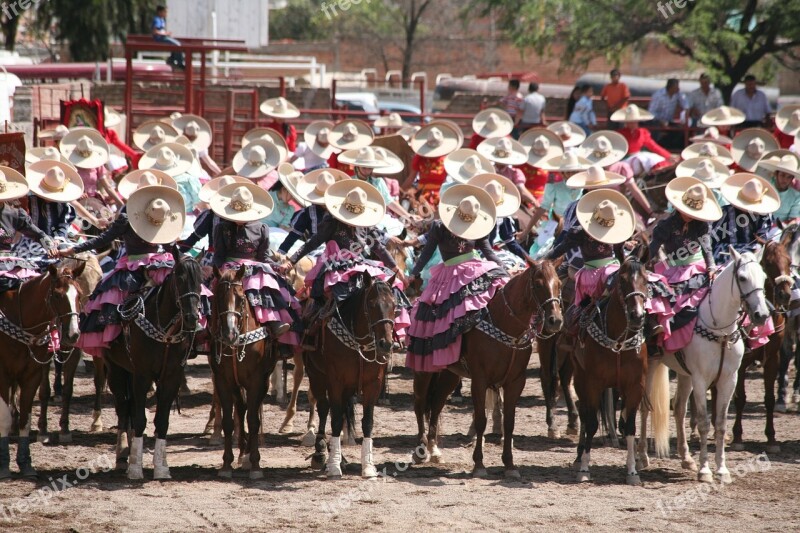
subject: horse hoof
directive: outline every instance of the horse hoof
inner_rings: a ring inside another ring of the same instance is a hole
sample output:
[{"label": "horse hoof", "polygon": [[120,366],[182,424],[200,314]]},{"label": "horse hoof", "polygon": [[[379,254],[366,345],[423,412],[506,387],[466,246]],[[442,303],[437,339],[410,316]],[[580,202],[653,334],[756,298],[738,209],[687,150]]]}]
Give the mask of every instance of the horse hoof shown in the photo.
[{"label": "horse hoof", "polygon": [[730,449],[733,451],[744,451],[745,447],[743,442],[734,442],[730,445]]},{"label": "horse hoof", "polygon": [[294,429],[294,428],[293,424],[289,423],[290,424],[284,424],[280,427],[279,432],[279,434],[288,434],[293,433]]},{"label": "horse hoof", "polygon": [[487,471],[485,468],[481,467],[482,468],[475,468],[472,473],[473,478],[481,479],[485,479],[488,475]]},{"label": "horse hoof", "polygon": [[682,460],[681,465],[683,469],[692,471],[696,471],[698,469],[694,460]]},{"label": "horse hoof", "polygon": [[342,470],[340,464],[328,464],[326,468],[326,475],[327,479],[342,479]]},{"label": "horse hoof", "polygon": [[246,456],[240,456],[238,462],[241,469],[246,470],[250,470],[251,468],[251,464],[249,456],[245,455]]},{"label": "horse hoof", "polygon": [[585,482],[589,482],[591,481],[591,477],[590,472],[586,471],[579,471],[577,475],[577,482],[581,483]]},{"label": "horse hoof", "polygon": [[782,413],[786,413],[787,409],[787,406],[785,402],[781,401],[781,402],[776,403],[774,409],[777,412]]},{"label": "horse hoof", "polygon": [[115,470],[118,471],[126,471],[128,467],[128,464],[126,460],[117,460],[115,464]]},{"label": "horse hoof", "polygon": [[67,432],[69,433],[60,433],[59,435],[59,439],[58,439],[60,444],[68,444],[73,442],[73,436],[71,432]]},{"label": "horse hoof", "polygon": [[707,471],[705,472],[698,473],[698,481],[705,483],[713,483],[713,476],[711,472]]},{"label": "horse hoof", "polygon": [[342,442],[342,446],[356,446],[356,444],[357,444],[353,435],[348,435],[347,439],[346,440]]},{"label": "horse hoof", "polygon": [[427,452],[420,449],[416,449],[412,454],[412,462],[417,465],[423,464],[427,462],[430,457]]},{"label": "horse hoof", "polygon": [[143,469],[141,465],[130,465],[129,463],[127,470],[127,475],[129,480],[142,480],[144,477],[143,473]]},{"label": "horse hoof", "polygon": [[626,481],[627,485],[635,486],[639,486],[642,484],[641,481],[640,476],[637,474],[628,474],[626,477]]},{"label": "horse hoof", "polygon": [[232,479],[232,470],[229,466],[228,468],[223,468],[219,470],[217,474],[219,478],[228,479]]},{"label": "horse hoof", "polygon": [[49,434],[45,433],[40,433],[37,437],[37,441],[38,443],[47,444],[51,443],[51,440]]},{"label": "horse hoof", "polygon": [[572,427],[568,427],[566,431],[566,434],[569,436],[577,436],[579,433],[578,428]]},{"label": "horse hoof", "polygon": [[775,454],[780,453],[781,450],[780,445],[776,444],[771,444],[773,445],[767,445],[766,448],[766,452],[771,454]]},{"label": "horse hoof", "polygon": [[311,468],[314,470],[321,470],[325,467],[327,460],[327,454],[316,454],[316,453],[312,455],[311,462]]},{"label": "horse hoof", "polygon": [[430,462],[436,464],[441,464],[443,461],[443,456],[441,452],[441,451],[436,450],[430,454],[429,459]]},{"label": "horse hoof", "polygon": [[367,465],[362,468],[362,478],[367,479],[373,479],[378,477],[378,473],[376,467],[373,465]]},{"label": "horse hoof", "polygon": [[560,431],[556,429],[548,429],[548,438],[553,439],[559,439],[561,438]]},{"label": "horse hoof", "polygon": [[732,483],[732,478],[729,472],[726,472],[722,473],[718,473],[719,482],[723,484],[728,484]]},{"label": "horse hoof", "polygon": [[515,469],[510,469],[505,471],[505,477],[506,479],[517,480],[521,479],[521,475],[518,469],[514,468]]},{"label": "horse hoof", "polygon": [[793,393],[792,398],[792,402],[796,404],[799,403],[800,403],[800,391],[796,390]]},{"label": "horse hoof", "polygon": [[154,470],[153,480],[166,480],[171,479],[170,471],[168,467],[155,467]]},{"label": "horse hoof", "polygon": [[315,445],[316,439],[316,433],[314,429],[309,429],[303,436],[301,441],[301,445],[305,447],[310,447]]},{"label": "horse hoof", "polygon": [[640,458],[636,461],[636,466],[637,470],[642,470],[647,468],[650,466],[649,457],[645,456]]},{"label": "horse hoof", "polygon": [[93,423],[90,428],[90,433],[98,433],[104,431],[104,427],[101,421],[98,423]]},{"label": "horse hoof", "polygon": [[0,480],[10,479],[11,477],[11,473],[9,468],[3,468],[5,469],[0,469]]},{"label": "horse hoof", "polygon": [[252,480],[259,480],[264,478],[264,476],[263,472],[260,468],[258,469],[254,469],[250,471],[249,475],[249,479]]},{"label": "horse hoof", "polygon": [[223,444],[223,440],[222,436],[218,435],[212,435],[209,439],[209,445],[214,446],[218,446]]}]

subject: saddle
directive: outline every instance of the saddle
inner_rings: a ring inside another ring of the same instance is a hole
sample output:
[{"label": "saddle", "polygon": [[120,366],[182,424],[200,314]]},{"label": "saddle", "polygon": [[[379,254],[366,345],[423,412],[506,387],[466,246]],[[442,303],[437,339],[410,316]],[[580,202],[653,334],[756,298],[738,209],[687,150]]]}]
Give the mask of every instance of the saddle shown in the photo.
[{"label": "saddle", "polygon": [[316,351],[318,348],[319,334],[323,325],[326,321],[334,312],[335,306],[333,299],[328,300],[325,304],[321,306],[313,299],[309,299],[301,318],[305,326],[304,335],[301,343],[303,351]]}]

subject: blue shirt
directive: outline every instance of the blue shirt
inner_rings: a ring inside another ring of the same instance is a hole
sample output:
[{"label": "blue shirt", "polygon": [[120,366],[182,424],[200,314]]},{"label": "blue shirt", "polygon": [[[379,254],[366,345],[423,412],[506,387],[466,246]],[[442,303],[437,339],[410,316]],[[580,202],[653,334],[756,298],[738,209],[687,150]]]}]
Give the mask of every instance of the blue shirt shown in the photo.
[{"label": "blue shirt", "polygon": [[165,30],[166,28],[166,21],[164,17],[156,16],[153,20],[152,27],[151,25],[152,30]]},{"label": "blue shirt", "polygon": [[596,116],[593,107],[593,102],[588,96],[584,95],[577,102],[569,118],[570,121],[580,125],[596,125],[597,123]]},{"label": "blue shirt", "polygon": [[740,210],[732,205],[722,207],[723,216],[714,225],[712,231],[713,253],[716,263],[721,265],[728,261],[728,245],[731,245],[738,253],[755,252],[758,245],[756,238],[766,241],[772,225],[772,216],[753,214]]},{"label": "blue shirt", "polygon": [[668,95],[666,88],[661,88],[652,95],[648,110],[654,115],[656,120],[663,122],[672,122],[675,116],[677,107],[679,102],[683,108],[686,108],[685,96],[681,92],[677,92],[671,96]]}]

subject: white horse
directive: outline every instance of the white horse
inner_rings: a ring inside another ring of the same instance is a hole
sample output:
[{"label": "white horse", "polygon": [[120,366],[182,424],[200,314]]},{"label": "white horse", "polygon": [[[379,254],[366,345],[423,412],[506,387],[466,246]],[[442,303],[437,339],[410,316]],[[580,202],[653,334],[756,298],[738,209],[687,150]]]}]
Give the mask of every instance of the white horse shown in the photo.
[{"label": "white horse", "polygon": [[[667,457],[669,453],[669,381],[667,367],[678,373],[678,385],[674,405],[678,452],[684,469],[696,470],[697,466],[689,451],[685,430],[685,418],[689,396],[693,390],[700,436],[700,447],[698,481],[713,482],[713,476],[708,463],[707,439],[710,426],[706,406],[706,391],[715,383],[717,391],[715,419],[716,471],[721,483],[730,483],[731,477],[725,462],[725,440],[729,405],[736,386],[738,370],[743,358],[744,344],[739,331],[741,312],[743,308],[754,325],[764,325],[770,313],[764,295],[765,274],[759,264],[759,259],[752,253],[740,254],[730,247],[731,260],[719,273],[698,309],[697,328],[703,328],[703,334],[695,332],[690,343],[683,349],[685,369],[674,353],[667,353],[660,362],[653,362],[648,369],[647,391],[653,410],[653,423],[656,452],[659,457]],[[648,411],[642,406],[641,415],[641,436],[639,444],[639,468],[646,468],[649,464],[646,435]]]}]

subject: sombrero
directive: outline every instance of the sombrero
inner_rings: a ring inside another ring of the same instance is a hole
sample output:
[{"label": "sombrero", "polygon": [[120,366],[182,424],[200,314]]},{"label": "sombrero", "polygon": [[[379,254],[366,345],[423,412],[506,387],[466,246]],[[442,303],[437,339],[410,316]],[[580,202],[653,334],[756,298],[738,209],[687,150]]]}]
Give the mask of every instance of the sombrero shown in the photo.
[{"label": "sombrero", "polygon": [[732,138],[720,134],[718,129],[716,126],[712,126],[705,129],[702,134],[693,136],[689,140],[692,142],[712,142],[723,145],[727,145],[732,142]]},{"label": "sombrero", "polygon": [[268,216],[274,210],[274,201],[269,193],[254,183],[231,183],[219,189],[209,202],[211,210],[221,218],[235,222],[251,222],[260,220]]},{"label": "sombrero", "polygon": [[768,178],[761,171],[770,174],[774,172],[779,171],[793,175],[795,177],[800,178],[800,156],[789,150],[776,150],[765,155],[758,163],[758,168],[757,173],[763,177]]},{"label": "sombrero", "polygon": [[729,177],[721,186],[721,192],[723,196],[729,203],[742,210],[763,215],[771,214],[780,208],[780,197],[774,186],[766,180],[754,174],[746,173],[738,173]]},{"label": "sombrero", "polygon": [[191,144],[198,150],[205,150],[211,145],[212,139],[212,130],[211,126],[204,118],[197,115],[187,114],[173,120],[172,125],[176,130],[190,140]]},{"label": "sombrero", "polygon": [[389,128],[400,129],[409,125],[405,122],[398,113],[393,112],[386,115],[381,116],[373,122],[374,127],[381,128]]},{"label": "sombrero", "polygon": [[593,165],[588,159],[579,156],[574,150],[548,160],[541,160],[537,167],[548,171],[571,172],[580,172],[586,170]]},{"label": "sombrero", "polygon": [[104,105],[104,127],[108,129],[113,128],[122,123],[122,115],[112,108]]},{"label": "sombrero", "polygon": [[133,192],[127,202],[127,215],[132,229],[142,239],[153,244],[164,244],[171,243],[179,238],[183,230],[185,219],[185,203],[180,193],[176,190],[169,187],[156,185],[141,188]]},{"label": "sombrero", "polygon": [[281,161],[285,161],[291,156],[285,140],[281,134],[272,128],[263,127],[265,128],[254,128],[248,131],[243,137],[241,143],[241,147],[243,148],[250,143],[257,140],[267,141],[275,145],[281,155]]},{"label": "sombrero", "polygon": [[690,176],[698,179],[707,186],[712,189],[718,189],[721,185],[730,175],[730,171],[724,164],[717,160],[706,157],[694,157],[683,161],[676,167],[675,172],[676,177],[685,177]]},{"label": "sombrero", "polygon": [[329,186],[339,181],[352,179],[351,177],[342,171],[328,168],[322,168],[310,172],[306,174],[297,182],[296,191],[299,196],[306,201],[313,204],[321,205],[325,204],[324,197],[325,192]]},{"label": "sombrero", "polygon": [[396,134],[401,136],[407,143],[420,128],[420,126],[416,125],[410,125],[402,128],[397,131]]},{"label": "sombrero", "polygon": [[62,138],[59,148],[63,156],[77,168],[94,169],[104,165],[109,160],[109,148],[107,143],[100,133],[96,130],[89,128],[74,128]]},{"label": "sombrero", "polygon": [[519,210],[521,203],[521,196],[518,188],[510,179],[495,173],[483,173],[475,176],[469,179],[467,184],[477,187],[487,192],[494,202],[495,206],[495,214],[497,218],[508,217],[513,215]]},{"label": "sombrero", "polygon": [[635,220],[633,207],[624,195],[614,190],[605,189],[588,192],[579,200],[575,211],[577,220],[586,233],[592,238],[600,242],[608,244],[617,244],[627,241],[633,234],[635,230]]},{"label": "sombrero", "polygon": [[646,110],[645,110],[634,104],[631,104],[622,109],[619,109],[612,114],[609,119],[614,122],[645,122],[656,118],[653,114]]},{"label": "sombrero", "polygon": [[348,150],[339,154],[338,159],[339,163],[347,164],[358,167],[375,169],[390,166],[390,163],[386,160],[378,158],[373,147],[368,146],[358,149]]},{"label": "sombrero", "polygon": [[485,140],[478,145],[477,149],[478,153],[495,163],[512,166],[524,164],[527,160],[528,156],[524,148],[519,142],[507,137],[500,137]]},{"label": "sombrero", "polygon": [[564,146],[559,137],[551,131],[545,128],[532,128],[523,133],[519,138],[519,142],[528,152],[528,158],[527,163],[532,166],[539,167],[539,162],[544,162],[564,154]]},{"label": "sombrero", "polygon": [[586,138],[586,134],[582,128],[573,122],[567,121],[559,121],[547,126],[547,128],[558,136],[565,148],[567,148],[580,145]]},{"label": "sombrero", "polygon": [[46,147],[37,147],[27,148],[25,154],[25,160],[26,164],[31,164],[41,160],[60,161],[69,164],[70,166],[74,166],[69,160],[60,153],[59,149],[53,146]]},{"label": "sombrero", "polygon": [[165,172],[154,169],[140,169],[130,172],[122,178],[117,186],[117,191],[123,199],[128,199],[133,192],[141,187],[157,185],[164,186],[177,190],[177,184],[173,177]]},{"label": "sombrero", "polygon": [[320,120],[311,123],[306,127],[303,134],[305,143],[314,154],[323,159],[328,159],[333,153],[338,152],[338,149],[329,143],[329,135],[334,126],[333,122],[324,120]]},{"label": "sombrero", "polygon": [[24,176],[17,171],[9,167],[4,166],[0,166],[0,202],[4,202],[14,200],[26,196],[29,190],[28,184]]},{"label": "sombrero", "polygon": [[472,124],[473,131],[485,139],[504,137],[510,134],[514,127],[514,119],[504,110],[497,108],[490,108],[479,112],[473,119]]},{"label": "sombrero", "polygon": [[675,209],[692,219],[704,221],[713,222],[720,219],[722,215],[722,211],[711,189],[695,177],[676,177],[669,182],[665,189],[665,196]]},{"label": "sombrero", "polygon": [[261,103],[260,109],[263,114],[276,118],[283,119],[287,119],[299,117],[300,115],[298,108],[283,97],[279,97],[275,98],[269,99]]},{"label": "sombrero", "polygon": [[187,146],[177,143],[165,143],[149,149],[140,159],[139,164],[139,169],[153,169],[162,171],[173,177],[186,173],[191,170],[193,164],[194,158],[191,151]]},{"label": "sombrero", "polygon": [[586,170],[575,174],[567,179],[566,186],[571,189],[584,189],[589,190],[620,185],[625,182],[626,178],[620,174],[604,170],[600,165],[592,165]]},{"label": "sombrero", "polygon": [[399,173],[406,167],[402,159],[391,151],[383,147],[374,146],[375,155],[378,159],[388,163],[388,166],[381,167],[376,169],[376,173],[380,175],[390,175]]},{"label": "sombrero", "polygon": [[380,223],[384,216],[386,208],[383,198],[376,187],[364,181],[358,180],[343,180],[329,186],[326,190],[324,196],[324,202],[329,212],[334,218],[351,226],[360,227],[371,227]]},{"label": "sombrero", "polygon": [[447,119],[438,118],[428,123],[427,126],[434,126],[434,127],[443,125],[449,128],[455,132],[458,138],[458,143],[457,148],[463,146],[464,142],[464,134],[462,129],[460,125],[453,120]]},{"label": "sombrero", "polygon": [[710,141],[691,144],[681,152],[681,157],[685,160],[701,157],[714,159],[727,167],[733,164],[733,157],[728,149],[721,145]]},{"label": "sombrero", "polygon": [[472,185],[462,184],[457,184],[450,187],[440,195],[438,210],[441,219],[446,228],[453,234],[466,240],[474,240],[481,239],[489,235],[495,226],[496,214],[495,204],[490,195],[485,191]]},{"label": "sombrero", "polygon": [[239,150],[235,155],[232,164],[235,173],[240,176],[252,179],[263,177],[278,166],[282,161],[279,149],[271,142],[266,140],[252,141]]},{"label": "sombrero", "polygon": [[306,208],[310,203],[299,195],[297,191],[297,185],[299,181],[303,177],[303,173],[297,170],[289,163],[282,163],[277,169],[279,180],[286,189],[291,195],[297,203]]},{"label": "sombrero", "polygon": [[133,133],[133,144],[138,148],[146,152],[151,148],[162,143],[173,143],[180,134],[178,130],[168,123],[162,121],[153,120],[142,123]]},{"label": "sombrero", "polygon": [[79,199],[83,195],[84,184],[76,169],[71,164],[48,160],[41,160],[30,165],[27,170],[27,179],[30,191],[43,199],[53,202],[71,202]]},{"label": "sombrero", "polygon": [[423,127],[413,135],[409,142],[411,149],[417,154],[423,157],[435,158],[448,155],[454,151],[460,146],[458,133],[451,126],[440,123],[432,123]]},{"label": "sombrero", "polygon": [[622,160],[626,155],[628,151],[628,143],[624,136],[614,131],[605,130],[596,132],[590,135],[580,146],[583,156],[594,164],[603,167],[609,166]]},{"label": "sombrero", "polygon": [[449,154],[444,161],[445,172],[456,181],[461,183],[465,183],[473,177],[480,174],[494,173],[495,171],[491,161],[476,151],[468,148],[461,148]]},{"label": "sombrero", "polygon": [[734,159],[739,166],[750,173],[756,169],[758,161],[766,154],[779,148],[779,142],[767,131],[760,128],[752,128],[741,131],[733,140],[730,151]]},{"label": "sombrero", "polygon": [[70,131],[67,126],[62,124],[58,124],[55,128],[39,131],[37,138],[43,140],[48,140],[50,139],[58,141],[63,139]]},{"label": "sombrero", "polygon": [[191,168],[187,173],[193,176],[201,177],[207,174],[203,169],[200,159],[198,148],[192,144],[192,143],[188,138],[181,134],[174,142],[184,145],[190,150],[193,159]]},{"label": "sombrero", "polygon": [[702,126],[730,126],[739,124],[745,121],[746,119],[745,113],[738,109],[728,106],[721,106],[710,110],[703,114],[699,123]]},{"label": "sombrero", "polygon": [[780,108],[775,116],[775,123],[777,128],[783,133],[787,135],[794,136],[800,131],[800,105],[796,104],[791,105],[786,105]]},{"label": "sombrero", "polygon": [[366,123],[360,120],[351,119],[340,122],[333,127],[328,134],[328,142],[334,147],[340,150],[356,150],[370,145],[375,137],[372,128]]}]

